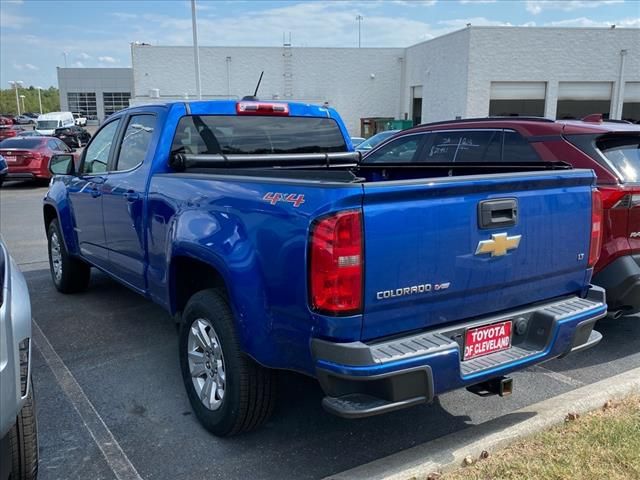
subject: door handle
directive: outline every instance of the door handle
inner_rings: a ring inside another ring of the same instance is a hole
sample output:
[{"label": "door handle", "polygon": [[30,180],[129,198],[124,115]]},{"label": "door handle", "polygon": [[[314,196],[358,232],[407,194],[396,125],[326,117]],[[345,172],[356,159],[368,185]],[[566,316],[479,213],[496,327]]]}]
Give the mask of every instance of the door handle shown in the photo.
[{"label": "door handle", "polygon": [[129,202],[133,202],[139,200],[140,196],[138,192],[131,190],[128,191],[124,193],[124,198]]},{"label": "door handle", "polygon": [[478,209],[478,218],[479,228],[483,229],[511,227],[517,225],[518,211],[518,206],[517,199],[513,198],[507,198],[505,199],[487,200],[479,202]]},{"label": "door handle", "polygon": [[92,197],[93,198],[97,198],[101,196],[103,194],[102,193],[98,185],[92,183],[90,186],[90,193]]}]

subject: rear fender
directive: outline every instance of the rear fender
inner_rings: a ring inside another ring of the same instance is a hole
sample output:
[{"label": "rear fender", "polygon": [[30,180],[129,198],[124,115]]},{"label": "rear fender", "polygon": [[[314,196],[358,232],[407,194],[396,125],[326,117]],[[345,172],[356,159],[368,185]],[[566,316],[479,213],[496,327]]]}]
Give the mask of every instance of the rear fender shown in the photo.
[{"label": "rear fender", "polygon": [[[236,330],[243,351],[265,365],[271,364],[272,360],[264,346],[269,342],[272,320],[266,294],[263,275],[253,245],[245,232],[245,228],[238,218],[217,212],[206,212],[199,210],[187,210],[176,216],[169,234],[173,237],[167,245],[171,245],[171,252],[167,259],[167,275],[171,275],[173,259],[177,257],[188,257],[206,264],[218,272],[223,281],[236,324]],[[169,278],[165,283],[168,289],[167,296],[170,300],[171,313],[177,313],[175,279]]]}]

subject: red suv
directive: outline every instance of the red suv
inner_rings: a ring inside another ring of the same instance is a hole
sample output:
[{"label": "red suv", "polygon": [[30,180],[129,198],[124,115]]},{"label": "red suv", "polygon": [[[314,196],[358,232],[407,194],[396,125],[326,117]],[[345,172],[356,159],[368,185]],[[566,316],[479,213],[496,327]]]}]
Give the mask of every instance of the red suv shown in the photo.
[{"label": "red suv", "polygon": [[593,283],[606,288],[610,315],[615,318],[640,311],[640,126],[624,122],[602,121],[601,116],[591,116],[579,121],[557,121],[541,118],[515,117],[498,117],[458,120],[420,125],[403,131],[378,146],[364,156],[362,163],[404,163],[442,169],[443,175],[452,175],[452,167],[462,172],[476,173],[490,164],[511,171],[526,169],[528,164],[547,164],[549,168],[587,168],[595,171],[602,194],[604,213],[603,243],[599,260],[594,269]]}]

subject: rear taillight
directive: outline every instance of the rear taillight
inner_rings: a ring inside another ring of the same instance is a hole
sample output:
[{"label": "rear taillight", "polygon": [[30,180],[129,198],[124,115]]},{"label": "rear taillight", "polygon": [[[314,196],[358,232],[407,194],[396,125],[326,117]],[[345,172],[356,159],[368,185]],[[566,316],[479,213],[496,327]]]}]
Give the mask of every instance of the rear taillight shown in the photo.
[{"label": "rear taillight", "polygon": [[289,114],[289,105],[285,103],[258,102],[252,101],[245,101],[241,102],[238,102],[236,106],[236,111],[238,115],[249,115],[288,116]]},{"label": "rear taillight", "polygon": [[601,192],[596,189],[592,189],[592,221],[589,256],[588,264],[591,268],[595,265],[599,257],[602,245],[603,223],[603,205]]},{"label": "rear taillight", "polygon": [[29,162],[40,161],[41,161],[43,157],[42,156],[40,153],[36,152],[33,152],[26,155],[25,155],[24,159]]},{"label": "rear taillight", "polygon": [[343,315],[360,313],[362,308],[363,258],[362,223],[362,214],[360,210],[350,210],[329,215],[318,220],[312,225],[310,236],[309,265],[310,304],[314,310],[331,315]]},{"label": "rear taillight", "polygon": [[603,209],[624,209],[640,207],[640,190],[636,189],[620,188],[611,188],[601,187],[600,189],[602,196]]}]

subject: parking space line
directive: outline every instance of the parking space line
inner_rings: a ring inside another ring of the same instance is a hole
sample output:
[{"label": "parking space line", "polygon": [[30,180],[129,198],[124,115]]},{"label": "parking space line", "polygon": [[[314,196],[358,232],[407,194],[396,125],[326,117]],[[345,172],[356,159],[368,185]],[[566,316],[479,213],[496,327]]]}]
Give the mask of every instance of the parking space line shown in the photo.
[{"label": "parking space line", "polygon": [[537,371],[543,374],[560,382],[577,388],[585,385],[585,383],[581,381],[568,376],[558,372],[551,370],[539,365],[531,367],[531,370]]},{"label": "parking space line", "polygon": [[34,319],[33,324],[33,341],[53,373],[58,383],[81,418],[85,427],[102,453],[107,463],[118,480],[143,480],[125,453],[73,375],[53,347]]}]

